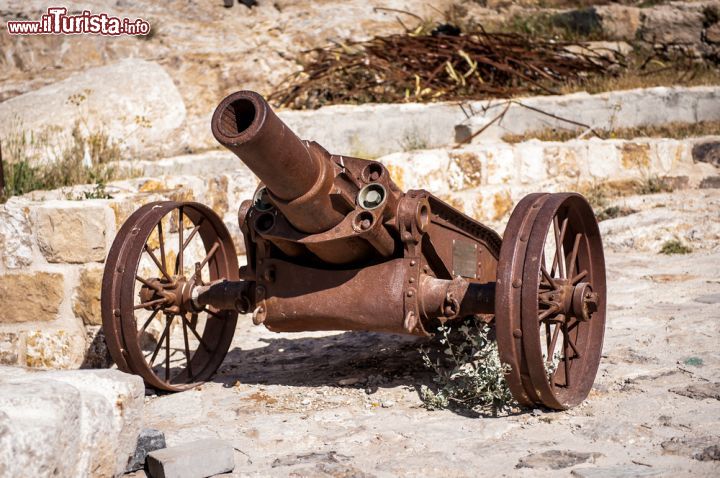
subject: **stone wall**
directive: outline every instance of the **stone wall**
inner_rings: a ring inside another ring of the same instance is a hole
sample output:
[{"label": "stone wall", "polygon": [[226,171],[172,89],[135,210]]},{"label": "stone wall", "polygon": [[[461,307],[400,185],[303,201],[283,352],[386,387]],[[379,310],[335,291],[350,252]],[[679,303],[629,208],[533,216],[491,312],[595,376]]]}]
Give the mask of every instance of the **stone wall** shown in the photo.
[{"label": "stone wall", "polygon": [[516,144],[501,142],[486,142],[461,148],[427,150],[390,154],[379,159],[389,168],[399,185],[404,189],[428,189],[472,217],[502,228],[513,206],[526,194],[539,191],[585,191],[604,184],[619,193],[630,193],[645,181],[660,180],[675,189],[705,187],[718,178],[718,167],[703,161],[693,151],[697,151],[696,145],[715,144],[717,148],[719,137],[689,140],[657,139],[615,140],[576,140],[565,142],[543,142],[535,140]]},{"label": "stone wall", "polygon": [[0,364],[47,368],[103,367],[110,365],[101,332],[100,293],[104,260],[119,228],[131,213],[143,204],[157,200],[197,201],[210,206],[223,217],[232,234],[239,252],[244,250],[236,218],[240,200],[251,196],[255,186],[255,178],[247,171],[202,178],[195,176],[176,176],[160,180],[147,178],[118,182],[109,186],[113,199],[73,200],[64,197],[77,197],[79,188],[61,191],[37,192],[24,197],[14,197],[0,207]]}]

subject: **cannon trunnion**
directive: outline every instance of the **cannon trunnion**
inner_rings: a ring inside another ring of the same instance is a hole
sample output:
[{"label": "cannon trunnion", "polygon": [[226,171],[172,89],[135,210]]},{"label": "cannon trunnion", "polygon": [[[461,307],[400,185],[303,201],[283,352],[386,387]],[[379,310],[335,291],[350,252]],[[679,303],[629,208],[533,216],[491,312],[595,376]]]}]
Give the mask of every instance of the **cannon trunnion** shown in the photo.
[{"label": "cannon trunnion", "polygon": [[583,401],[592,385],[599,362],[605,322],[605,275],[602,246],[596,221],[587,200],[574,193],[532,194],[523,199],[513,212],[503,240],[495,232],[423,190],[401,191],[380,162],[331,154],[315,142],[301,140],[278,118],[260,94],[241,90],[221,102],[212,118],[212,132],[220,143],[234,153],[262,180],[253,196],[240,203],[238,219],[244,240],[247,264],[239,268],[234,247],[226,227],[211,210],[197,203],[167,202],[147,204],[131,216],[119,232],[107,260],[102,293],[103,323],[110,352],[121,370],[140,374],[152,387],[174,391],[188,389],[211,377],[227,353],[239,313],[251,313],[253,321],[277,332],[324,330],[360,330],[429,335],[441,324],[473,315],[495,325],[501,359],[509,366],[508,381],[514,396],[522,404],[564,409]]}]

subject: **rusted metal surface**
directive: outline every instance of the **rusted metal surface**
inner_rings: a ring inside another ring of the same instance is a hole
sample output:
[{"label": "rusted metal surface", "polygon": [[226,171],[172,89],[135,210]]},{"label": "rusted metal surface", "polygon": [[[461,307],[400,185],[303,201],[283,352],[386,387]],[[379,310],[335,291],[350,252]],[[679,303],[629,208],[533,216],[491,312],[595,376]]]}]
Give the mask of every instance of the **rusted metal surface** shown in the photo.
[{"label": "rusted metal surface", "polygon": [[[441,324],[474,315],[484,320],[495,320],[501,359],[511,367],[507,377],[513,394],[521,404],[565,408],[580,402],[587,394],[597,371],[604,327],[605,291],[604,267],[597,223],[587,202],[577,194],[533,194],[522,200],[511,217],[503,242],[495,232],[423,190],[400,191],[381,162],[330,154],[316,143],[299,140],[255,92],[237,92],[221,102],[212,118],[212,132],[221,143],[236,154],[262,181],[253,196],[239,205],[238,219],[245,243],[247,265],[238,270],[233,244],[221,220],[210,209],[195,203],[160,202],[147,205],[131,216],[119,232],[108,258],[103,287],[103,319],[110,351],[121,369],[141,374],[149,385],[166,390],[184,390],[211,376],[228,350],[238,313],[252,313],[253,321],[277,332],[324,330],[360,330],[429,335]],[[183,267],[184,251],[193,235],[207,255],[193,268]],[[548,371],[547,356],[554,357],[557,349],[561,361],[555,372]],[[167,233],[178,246],[176,254],[168,249]],[[552,251],[550,270],[539,260]],[[155,336],[147,338],[149,327],[160,327]],[[165,364],[153,365],[164,349]]]},{"label": "rusted metal surface", "polygon": [[531,195],[524,199],[514,211],[507,228],[501,253],[496,290],[496,330],[501,359],[512,367],[508,379],[513,395],[524,405],[541,404],[553,409],[565,409],[578,404],[587,396],[594,380],[600,360],[605,325],[606,291],[604,258],[599,231],[591,207],[582,196],[570,193]]},{"label": "rusted metal surface", "polygon": [[[206,285],[203,276],[210,282],[238,281],[238,263],[232,240],[224,225],[211,210],[197,203],[157,202],[143,206],[128,219],[119,231],[106,261],[101,300],[103,326],[109,351],[120,369],[141,375],[149,386],[164,390],[177,391],[190,388],[212,376],[226,354],[232,338],[238,313],[234,307],[222,310],[211,306],[193,304],[193,289]],[[201,261],[191,266],[184,263],[184,253],[192,241],[200,241],[207,254]],[[160,325],[159,337],[151,337],[146,330],[154,322]],[[173,230],[174,247],[167,240],[169,232]],[[149,275],[146,266],[152,264]]]}]

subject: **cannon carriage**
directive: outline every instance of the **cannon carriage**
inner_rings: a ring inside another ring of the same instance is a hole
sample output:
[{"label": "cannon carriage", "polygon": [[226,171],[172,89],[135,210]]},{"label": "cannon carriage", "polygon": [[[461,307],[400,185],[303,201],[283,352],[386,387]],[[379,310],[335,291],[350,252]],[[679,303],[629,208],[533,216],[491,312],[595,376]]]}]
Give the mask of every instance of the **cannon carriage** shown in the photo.
[{"label": "cannon carriage", "polygon": [[539,193],[527,195],[514,209],[503,237],[424,190],[401,191],[380,162],[331,154],[315,142],[300,140],[276,115],[260,95],[242,90],[221,101],[212,118],[212,133],[220,143],[238,156],[261,181],[254,195],[239,205],[238,219],[248,264],[239,268],[234,244],[224,223],[210,208],[194,202],[155,202],[141,207],[121,226],[106,262],[102,293],[103,326],[109,351],[120,369],[143,377],[150,387],[174,392],[189,389],[211,378],[228,352],[239,314],[251,313],[253,322],[276,332],[331,330],[366,330],[427,336],[440,325],[475,315],[494,325],[501,361],[508,365],[507,381],[515,398],[521,405],[564,409],[580,403],[587,396],[596,375],[603,342],[606,301],[605,268],[600,234],[592,209],[581,195],[573,193]]}]

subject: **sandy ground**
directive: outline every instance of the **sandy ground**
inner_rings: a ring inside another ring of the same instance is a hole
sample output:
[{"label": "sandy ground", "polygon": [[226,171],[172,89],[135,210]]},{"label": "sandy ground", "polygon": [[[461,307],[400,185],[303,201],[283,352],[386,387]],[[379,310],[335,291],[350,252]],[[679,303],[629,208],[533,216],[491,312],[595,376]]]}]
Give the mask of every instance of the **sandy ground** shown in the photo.
[{"label": "sandy ground", "polygon": [[214,381],[190,392],[146,398],[145,425],[163,430],[170,446],[210,437],[225,439],[236,447],[234,476],[384,477],[389,476],[625,476],[720,476],[720,339],[720,252],[669,256],[647,253],[607,253],[609,285],[609,308],[604,354],[594,388],[584,404],[567,412],[532,410],[500,419],[464,415],[448,411],[426,411],[418,396],[419,385],[430,383],[431,375],[423,369],[415,338],[366,333],[274,334],[244,318],[236,330],[234,344]]}]

